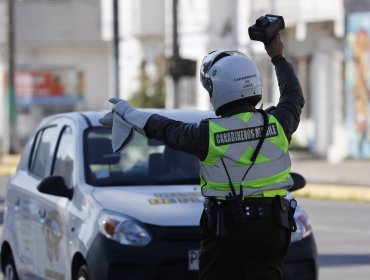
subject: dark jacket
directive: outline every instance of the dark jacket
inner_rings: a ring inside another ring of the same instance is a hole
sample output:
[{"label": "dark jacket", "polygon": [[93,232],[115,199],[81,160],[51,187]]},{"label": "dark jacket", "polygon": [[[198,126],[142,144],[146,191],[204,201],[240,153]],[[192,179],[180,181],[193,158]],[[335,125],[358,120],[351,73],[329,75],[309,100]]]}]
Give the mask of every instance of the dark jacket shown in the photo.
[{"label": "dark jacket", "polygon": [[[150,117],[144,129],[147,137],[161,140],[172,148],[196,155],[200,160],[204,160],[208,154],[209,136],[209,129],[208,120],[204,120],[197,124],[190,124],[173,120],[156,114]],[[280,122],[289,141],[297,128],[300,120],[300,116],[304,103],[304,99],[301,87],[292,65],[283,58],[274,61],[277,78],[280,91],[280,98],[277,105],[266,109],[267,113],[271,114]],[[228,109],[220,117],[228,116],[243,112],[256,111],[255,107],[245,104]]]}]

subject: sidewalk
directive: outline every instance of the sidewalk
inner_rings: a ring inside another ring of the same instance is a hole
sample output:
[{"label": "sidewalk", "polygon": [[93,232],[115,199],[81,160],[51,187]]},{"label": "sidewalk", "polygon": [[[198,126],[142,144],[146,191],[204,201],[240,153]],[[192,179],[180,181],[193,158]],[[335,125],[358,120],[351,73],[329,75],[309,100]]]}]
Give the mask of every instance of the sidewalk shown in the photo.
[{"label": "sidewalk", "polygon": [[293,151],[291,152],[292,166],[292,171],[300,173],[304,176],[309,183],[333,184],[342,185],[353,185],[370,187],[370,160],[344,160],[343,162],[336,164],[329,164],[326,160],[318,158],[306,152]]},{"label": "sidewalk", "polygon": [[307,184],[305,188],[295,193],[295,195],[300,196],[328,199],[351,200],[370,202],[370,160],[345,160],[342,162],[335,164],[328,163],[326,160],[318,158],[306,152],[293,151],[291,152],[292,164],[292,171],[299,173],[305,177]]},{"label": "sidewalk", "polygon": [[0,176],[8,177],[9,176],[15,172],[17,166],[20,159],[20,155],[0,155]]}]

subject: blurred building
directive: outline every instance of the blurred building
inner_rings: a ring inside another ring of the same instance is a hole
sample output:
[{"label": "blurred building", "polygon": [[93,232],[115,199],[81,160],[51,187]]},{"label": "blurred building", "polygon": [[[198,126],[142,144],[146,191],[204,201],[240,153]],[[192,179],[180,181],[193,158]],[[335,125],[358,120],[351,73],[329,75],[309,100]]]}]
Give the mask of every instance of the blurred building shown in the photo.
[{"label": "blurred building", "polygon": [[[102,39],[101,32],[101,11],[100,0],[71,0],[65,1],[30,0],[26,1],[14,1],[15,6],[16,76],[16,101],[18,109],[17,121],[18,135],[22,143],[28,137],[42,117],[49,114],[81,109],[101,109],[102,103],[106,102],[110,88],[109,82],[111,69],[110,44]],[[4,97],[6,93],[6,37],[0,43],[1,50],[0,63],[0,75],[3,82],[0,88],[0,96]],[[0,0],[1,20],[0,26],[6,30],[6,0]],[[3,117],[2,125],[7,124]]]},{"label": "blurred building", "polygon": [[[282,33],[285,44],[285,55],[294,65],[302,85],[306,101],[302,116],[301,124],[293,139],[294,145],[308,148],[311,152],[332,162],[337,162],[348,156],[355,157],[370,157],[370,119],[369,89],[364,94],[367,100],[359,99],[351,103],[353,93],[347,93],[349,77],[345,72],[345,64],[344,46],[346,39],[345,33],[351,13],[369,8],[369,1],[349,0],[308,1],[268,0],[253,1],[245,0],[207,0],[199,1],[177,0],[165,0],[149,1],[139,1],[125,0],[132,5],[131,15],[139,9],[140,19],[135,18],[135,26],[141,26],[134,32],[129,32],[137,45],[141,46],[141,58],[150,62],[163,52],[162,45],[164,37],[164,52],[168,58],[173,54],[173,4],[178,1],[178,40],[180,57],[197,61],[197,74],[202,58],[210,51],[217,49],[236,49],[246,52],[258,65],[263,76],[264,90],[263,104],[266,107],[277,103],[279,93],[273,69],[261,43],[250,41],[248,37],[248,27],[260,16],[268,13],[284,15],[286,28]],[[207,94],[200,84],[197,75],[193,77],[181,77],[178,83],[179,88],[176,92],[172,78],[167,77],[166,106],[173,107],[177,97],[180,107],[203,109],[210,109]],[[365,49],[361,56],[367,58],[370,54],[370,49]],[[123,97],[127,97],[133,92],[127,89],[123,93]],[[365,110],[358,112],[359,102]],[[366,77],[366,85],[370,85],[370,78]],[[159,18],[165,10],[164,21]],[[366,16],[362,15],[362,22]]]},{"label": "blurred building", "polygon": [[[273,69],[269,58],[266,54],[262,43],[250,41],[248,34],[248,27],[254,23],[256,18],[267,13],[284,15],[286,28],[282,33],[285,44],[285,55],[295,66],[305,94],[306,102],[300,127],[294,138],[295,144],[308,148],[314,153],[333,161],[340,160],[346,156],[347,150],[347,139],[343,137],[345,133],[343,103],[343,48],[344,26],[344,8],[342,0],[315,1],[262,0],[258,1],[238,0],[227,1],[221,0],[212,0],[196,1],[178,0],[178,31],[179,53],[181,57],[197,60],[197,69],[199,69],[202,58],[210,51],[217,49],[236,49],[246,52],[258,65],[263,76],[264,92],[263,103],[265,107],[276,104],[279,94]],[[197,75],[193,78],[186,78],[180,79],[180,88],[179,92],[180,106],[201,109],[209,109],[208,95],[201,86]],[[166,12],[165,19],[165,49],[167,54],[171,54],[173,18],[172,11],[173,0],[165,0],[164,4]],[[168,79],[167,96],[167,104],[171,106],[171,96],[174,91],[171,87],[171,79]],[[156,1],[159,6],[163,1]]]},{"label": "blurred building", "polygon": [[[369,122],[364,133],[347,129],[356,125],[355,119],[361,119],[362,115],[349,114],[352,100],[348,88],[348,78],[345,74],[345,63],[344,48],[346,40],[346,21],[352,13],[370,9],[370,1],[348,0],[305,1],[271,0],[119,0],[120,27],[120,93],[122,98],[130,98],[141,87],[139,79],[142,62],[146,61],[146,69],[151,76],[157,75],[156,61],[160,58],[173,56],[174,24],[173,3],[177,2],[178,53],[181,58],[196,61],[196,76],[182,76],[176,84],[169,75],[166,79],[166,106],[174,107],[176,98],[181,108],[210,109],[208,93],[200,86],[198,73],[202,57],[214,49],[238,49],[248,54],[258,65],[263,77],[263,105],[267,107],[277,102],[279,94],[273,68],[261,42],[252,42],[248,36],[248,28],[260,16],[268,13],[284,15],[286,29],[281,33],[285,44],[285,56],[294,64],[301,82],[306,100],[300,127],[294,136],[294,145],[308,147],[312,153],[334,162],[349,156],[361,157],[361,152],[352,151],[350,143],[362,137],[370,149]],[[112,0],[29,0],[16,2],[17,68],[17,98],[20,114],[17,122],[22,135],[26,136],[42,115],[66,110],[110,108],[106,100],[113,95],[112,20]],[[0,72],[5,73],[4,38],[0,36]],[[369,118],[370,106],[367,102],[364,117]],[[4,0],[0,0],[0,14],[4,11]],[[5,26],[0,15],[0,29]],[[3,88],[0,88],[0,95],[4,96]],[[0,75],[0,81],[7,75]],[[364,57],[370,52],[365,50]],[[173,87],[178,84],[178,91]]]}]

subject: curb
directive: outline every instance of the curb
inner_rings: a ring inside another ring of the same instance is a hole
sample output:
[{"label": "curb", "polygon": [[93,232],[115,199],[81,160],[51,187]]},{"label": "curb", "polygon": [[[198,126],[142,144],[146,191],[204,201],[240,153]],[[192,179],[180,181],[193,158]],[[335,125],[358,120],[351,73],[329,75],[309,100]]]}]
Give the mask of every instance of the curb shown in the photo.
[{"label": "curb", "polygon": [[16,170],[17,167],[20,160],[20,155],[2,155],[4,156],[0,156],[0,176],[4,176],[8,177],[12,175],[13,175]]},{"label": "curb", "polygon": [[16,167],[8,166],[0,166],[0,176],[3,177],[9,177],[13,175],[16,169]]},{"label": "curb", "polygon": [[301,197],[318,199],[329,200],[352,201],[357,201],[370,203],[370,187],[359,186],[351,185],[340,185],[318,184],[307,184],[304,188],[299,190],[295,191],[293,195],[297,197]]}]

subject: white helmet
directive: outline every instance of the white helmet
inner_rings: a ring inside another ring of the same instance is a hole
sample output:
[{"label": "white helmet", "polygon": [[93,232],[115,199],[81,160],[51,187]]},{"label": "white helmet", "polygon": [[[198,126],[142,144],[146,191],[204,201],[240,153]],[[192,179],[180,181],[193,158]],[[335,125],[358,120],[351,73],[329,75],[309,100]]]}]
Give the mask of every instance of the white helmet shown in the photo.
[{"label": "white helmet", "polygon": [[261,100],[262,94],[262,83],[261,76],[255,64],[244,54],[236,51],[219,50],[210,53],[203,59],[200,74],[201,82],[204,88],[208,91],[213,108],[217,115],[219,116],[220,108],[229,103],[242,100],[245,101],[251,101],[251,104],[255,105]]}]

